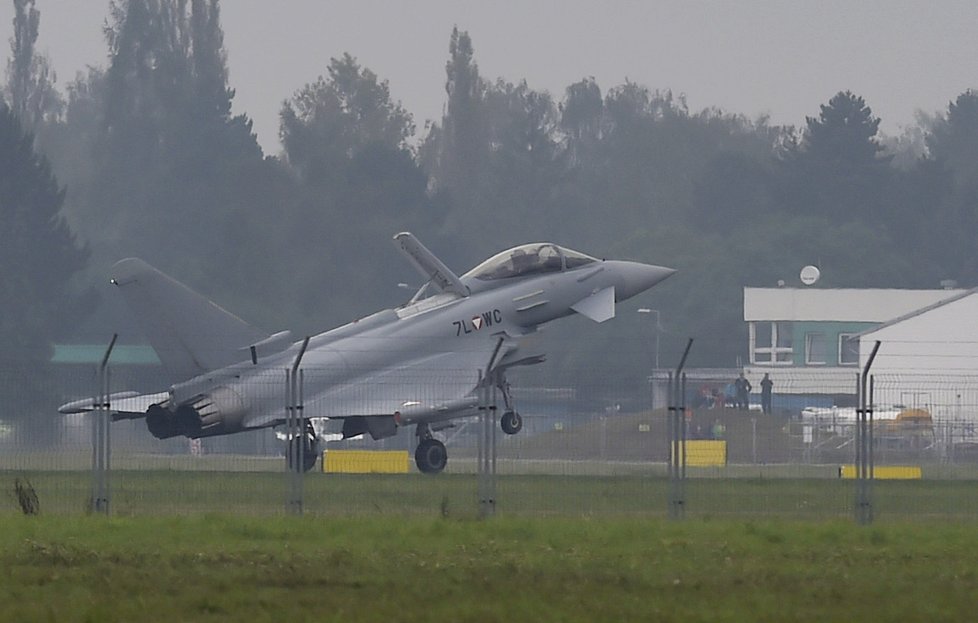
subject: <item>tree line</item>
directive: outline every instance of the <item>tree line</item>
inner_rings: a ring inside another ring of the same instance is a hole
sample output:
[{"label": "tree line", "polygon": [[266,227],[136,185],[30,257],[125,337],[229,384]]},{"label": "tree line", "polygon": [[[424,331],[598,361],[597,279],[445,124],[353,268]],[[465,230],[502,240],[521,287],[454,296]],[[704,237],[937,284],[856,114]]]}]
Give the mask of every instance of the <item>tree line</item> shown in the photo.
[{"label": "tree line", "polygon": [[[969,287],[978,283],[978,90],[957,94],[945,110],[920,120],[916,141],[883,138],[869,103],[851,90],[829,95],[798,128],[716,109],[691,110],[682,96],[629,81],[605,89],[588,76],[555,94],[480,73],[474,41],[458,27],[448,37],[444,116],[420,129],[383,80],[348,52],[324,62],[324,72],[283,99],[280,116],[281,154],[263,154],[247,114],[234,114],[218,0],[112,0],[106,22],[107,67],[90,67],[59,90],[48,59],[35,48],[41,18],[34,0],[14,0],[15,15],[0,124],[3,313],[0,343],[6,353],[42,355],[55,339],[91,339],[83,327],[104,329],[97,292],[111,262],[130,255],[144,258],[265,329],[312,333],[400,301],[397,282],[418,284],[388,241],[395,231],[411,230],[460,273],[503,247],[534,240],[550,240],[588,253],[668,265],[681,272],[648,295],[661,317],[663,354],[678,353],[687,335],[698,338],[693,365],[734,366],[746,353],[741,287],[794,283],[803,264],[818,264],[828,287],[934,287],[947,278]],[[608,353],[609,341],[649,335],[646,317],[631,313],[598,332],[599,338],[568,349],[559,371],[580,370],[596,362],[614,378],[641,378],[650,362],[647,343]],[[551,338],[569,343],[577,329],[573,323]]]}]

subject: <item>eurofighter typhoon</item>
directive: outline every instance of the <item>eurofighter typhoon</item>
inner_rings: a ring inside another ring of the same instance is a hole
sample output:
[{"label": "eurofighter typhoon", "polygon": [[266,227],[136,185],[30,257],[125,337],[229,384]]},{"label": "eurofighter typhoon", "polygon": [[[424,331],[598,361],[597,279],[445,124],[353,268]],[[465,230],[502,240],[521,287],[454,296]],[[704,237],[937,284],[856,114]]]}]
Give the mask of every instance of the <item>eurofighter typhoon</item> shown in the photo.
[{"label": "eurofighter typhoon", "polygon": [[[141,396],[127,391],[109,397],[114,420],[145,418],[149,431],[160,440],[178,436],[199,438],[286,425],[284,372],[302,355],[305,432],[287,451],[304,458],[302,469],[312,469],[319,454],[319,444],[330,421],[340,421],[343,439],[368,434],[375,440],[392,436],[412,425],[418,438],[414,460],[421,473],[439,473],[447,466],[446,445],[433,435],[456,419],[477,415],[479,391],[489,383],[500,388],[505,406],[499,425],[506,434],[517,434],[523,421],[513,405],[505,375],[511,367],[543,363],[546,354],[530,350],[524,338],[546,323],[576,313],[600,323],[615,317],[615,304],[645,291],[674,273],[674,269],[628,261],[602,260],[550,243],[525,244],[499,253],[459,277],[408,232],[395,235],[394,242],[428,282],[407,302],[299,342],[288,331],[267,335],[139,259],[123,259],[113,266],[112,278],[135,315],[173,383],[166,391]],[[63,404],[61,413],[93,411],[92,399]]]}]

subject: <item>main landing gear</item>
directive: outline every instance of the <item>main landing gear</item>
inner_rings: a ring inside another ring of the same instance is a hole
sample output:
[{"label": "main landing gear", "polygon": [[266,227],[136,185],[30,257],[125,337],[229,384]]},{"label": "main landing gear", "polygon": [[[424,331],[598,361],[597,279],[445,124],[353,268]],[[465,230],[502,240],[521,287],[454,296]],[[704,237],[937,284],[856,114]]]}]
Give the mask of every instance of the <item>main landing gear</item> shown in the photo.
[{"label": "main landing gear", "polygon": [[302,460],[301,470],[304,472],[310,472],[315,466],[320,454],[319,440],[311,423],[308,421],[305,422],[305,434],[287,441],[286,455],[288,468],[291,471],[299,471],[300,467],[299,462],[300,453]]},{"label": "main landing gear", "polygon": [[[415,462],[419,471],[426,474],[436,474],[442,472],[446,467],[448,458],[447,451],[444,443],[434,437],[430,426],[426,423],[417,424],[418,443],[415,453]],[[509,384],[507,383],[504,374],[500,372],[495,375],[495,384],[501,391],[506,409],[500,419],[500,427],[505,434],[514,435],[520,432],[523,426],[523,418],[513,407]]]},{"label": "main landing gear", "polygon": [[419,442],[415,452],[415,462],[420,472],[428,474],[438,474],[446,468],[448,456],[445,444],[433,437],[428,424],[418,424],[417,431]]}]

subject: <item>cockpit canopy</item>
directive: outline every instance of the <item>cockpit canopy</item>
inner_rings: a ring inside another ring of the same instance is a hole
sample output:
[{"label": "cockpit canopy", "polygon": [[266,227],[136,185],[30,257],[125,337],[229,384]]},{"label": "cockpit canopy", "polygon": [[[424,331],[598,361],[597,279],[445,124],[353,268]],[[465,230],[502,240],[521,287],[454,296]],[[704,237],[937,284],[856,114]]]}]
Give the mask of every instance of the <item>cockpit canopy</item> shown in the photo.
[{"label": "cockpit canopy", "polygon": [[465,274],[462,278],[473,278],[483,281],[490,281],[515,277],[549,273],[576,268],[597,261],[596,258],[550,243],[530,243],[504,251],[483,262]]}]

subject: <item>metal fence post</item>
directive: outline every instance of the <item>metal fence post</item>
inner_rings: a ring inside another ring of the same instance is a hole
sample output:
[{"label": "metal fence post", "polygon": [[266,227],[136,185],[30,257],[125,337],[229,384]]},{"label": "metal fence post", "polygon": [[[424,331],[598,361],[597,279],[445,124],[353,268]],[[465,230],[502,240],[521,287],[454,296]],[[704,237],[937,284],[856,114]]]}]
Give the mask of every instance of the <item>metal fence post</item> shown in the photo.
[{"label": "metal fence post", "polygon": [[295,514],[295,481],[293,472],[295,471],[295,433],[296,427],[293,400],[293,385],[292,372],[288,367],[285,371],[285,391],[286,429],[286,448],[285,452],[287,480],[286,514]]},{"label": "metal fence post", "polygon": [[673,378],[673,372],[670,370],[667,377],[667,433],[668,443],[667,466],[667,472],[670,483],[669,507],[671,514],[672,498],[672,482],[674,475],[674,461],[675,451],[674,442],[675,438],[674,425],[674,411],[675,407],[674,396],[675,388]]},{"label": "metal fence post", "polygon": [[490,381],[490,377],[479,370],[479,377],[480,386],[478,411],[479,415],[478,481],[479,513],[480,518],[486,518],[494,515],[496,496],[496,467],[495,402],[495,390]]},{"label": "metal fence post", "polygon": [[496,415],[497,411],[497,387],[493,383],[490,388],[489,412],[490,442],[490,453],[491,457],[489,490],[490,510],[491,515],[495,515],[497,496],[496,486],[497,482],[497,436],[499,428]]},{"label": "metal fence post", "polygon": [[864,412],[865,399],[862,392],[861,374],[856,374],[856,392],[857,400],[855,430],[855,469],[856,473],[855,490],[854,517],[857,523],[863,523],[865,499],[864,484]]},{"label": "metal fence post", "polygon": [[690,338],[674,374],[670,372],[669,379],[669,432],[670,440],[669,473],[670,482],[669,491],[669,517],[674,520],[683,519],[685,507],[686,443],[685,409],[686,377],[683,370],[693,342]]},{"label": "metal fence post", "polygon": [[93,424],[93,450],[91,507],[93,512],[108,515],[111,496],[109,478],[111,449],[110,422],[110,377],[108,362],[119,334],[114,334],[104,354],[96,375],[97,389],[94,399]]},{"label": "metal fence post", "polygon": [[862,526],[873,522],[873,506],[871,482],[874,477],[873,468],[873,408],[872,404],[873,396],[871,379],[869,372],[882,342],[876,341],[862,372],[857,378],[857,396],[858,400],[856,430],[856,470],[857,474],[855,509],[856,521]]},{"label": "metal fence post", "polygon": [[288,488],[289,492],[286,507],[287,514],[303,515],[303,503],[305,463],[305,419],[303,411],[303,373],[298,369],[311,339],[306,336],[290,370],[286,370],[287,435],[286,468],[288,475]]},{"label": "metal fence post", "polygon": [[874,519],[874,492],[875,470],[874,409],[874,391],[875,377],[871,375],[869,379],[868,400],[866,415],[868,419],[867,426],[867,443],[868,447],[867,456],[868,463],[866,487],[866,497],[867,501],[866,510],[867,516],[866,523],[872,523]]},{"label": "metal fence post", "polygon": [[687,375],[684,371],[681,376],[680,397],[680,403],[678,411],[678,425],[680,433],[680,450],[681,464],[680,493],[679,498],[680,510],[684,510],[685,504],[685,482],[687,474],[687,443],[688,424],[686,418]]},{"label": "metal fence post", "polygon": [[478,400],[477,409],[478,413],[477,424],[478,435],[477,448],[477,491],[479,510],[478,508],[479,516],[482,517],[484,512],[484,504],[486,499],[484,467],[486,460],[487,445],[485,431],[485,412],[487,408],[486,391],[484,386],[487,382],[481,369],[478,372]]}]

